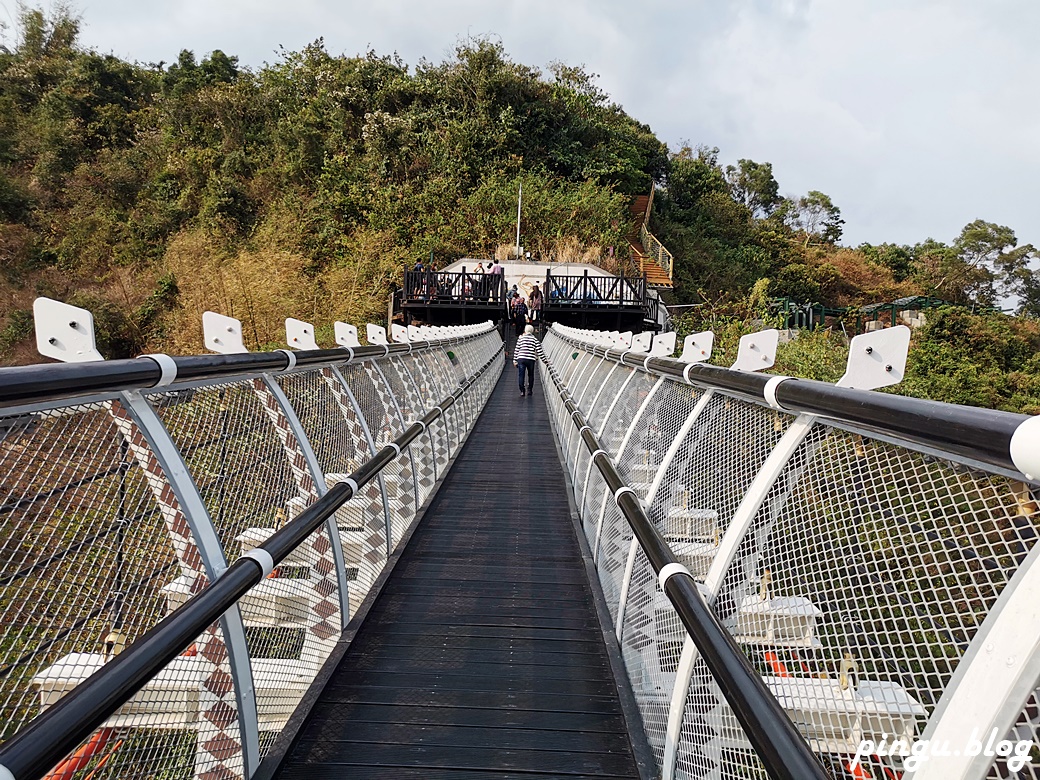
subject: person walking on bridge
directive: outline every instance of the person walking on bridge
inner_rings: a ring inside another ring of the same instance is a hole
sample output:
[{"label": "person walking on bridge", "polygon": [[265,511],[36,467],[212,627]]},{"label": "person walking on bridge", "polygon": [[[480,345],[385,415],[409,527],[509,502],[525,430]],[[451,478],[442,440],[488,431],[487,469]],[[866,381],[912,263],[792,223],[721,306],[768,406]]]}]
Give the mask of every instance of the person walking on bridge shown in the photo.
[{"label": "person walking on bridge", "polygon": [[[520,396],[533,395],[535,364],[538,358],[545,359],[545,355],[540,342],[534,334],[534,329],[533,325],[527,325],[523,334],[518,338],[514,348],[514,358],[513,363],[518,369],[518,379]],[[527,374],[526,393],[525,389],[525,373]]]}]

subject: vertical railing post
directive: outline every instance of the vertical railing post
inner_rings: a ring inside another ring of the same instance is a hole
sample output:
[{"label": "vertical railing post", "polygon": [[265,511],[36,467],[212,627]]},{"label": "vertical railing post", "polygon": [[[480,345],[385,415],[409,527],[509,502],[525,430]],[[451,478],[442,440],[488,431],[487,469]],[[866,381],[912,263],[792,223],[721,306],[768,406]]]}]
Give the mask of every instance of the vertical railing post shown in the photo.
[{"label": "vertical railing post", "polygon": [[[1040,623],[1037,619],[1037,605],[1040,601],[1040,545],[1035,545],[988,612],[946,687],[921,736],[921,744],[948,746],[946,750],[933,751],[926,761],[919,763],[913,775],[915,780],[981,780],[998,775],[990,774],[995,753],[1005,758],[1027,759],[1034,750],[1031,731],[1025,733],[1030,738],[1014,743],[1011,731],[1023,709],[1037,688],[1040,671]],[[1028,746],[1025,755],[1017,751],[1023,743]],[[974,750],[964,750],[972,742],[979,747]],[[1024,776],[1013,771],[1008,777]]]},{"label": "vertical railing post", "polygon": [[[620,592],[615,630],[618,640],[622,639],[624,620],[638,546],[638,539],[633,537],[630,548]],[[656,392],[666,380],[662,376],[648,395],[643,405],[630,426],[618,450],[618,457],[623,453],[638,423]],[[707,400],[702,396],[702,404],[696,406],[687,422],[691,428],[707,404]],[[672,443],[671,454],[673,458],[679,441],[678,437]],[[648,492],[647,496],[641,497],[649,504],[654,497]],[[655,491],[659,482],[655,476],[655,482],[651,484],[650,491]],[[663,468],[657,473],[663,476]]]},{"label": "vertical railing post", "polygon": [[[622,455],[637,425],[645,411],[665,381],[664,377],[659,377],[640,406],[635,415],[615,453],[607,455],[615,459]],[[596,536],[592,543],[594,561],[598,562],[602,528],[609,496],[605,494],[597,525]],[[623,590],[619,601],[619,605],[623,601],[626,591]],[[627,579],[623,584],[623,589],[627,586]]]},{"label": "vertical railing post", "polygon": [[[412,371],[408,366],[406,361],[402,360],[401,365],[404,371],[412,385],[417,398],[421,399],[427,397],[423,392],[420,385]],[[438,478],[436,451],[432,434],[428,427],[424,430],[429,443],[430,449],[431,463],[434,481]],[[417,371],[422,370],[421,365],[421,360],[416,359],[413,364]]]},{"label": "vertical railing post", "polygon": [[[271,376],[264,374],[263,379],[266,388],[277,404],[278,410],[288,427],[286,434],[293,436],[294,441],[286,446],[287,454],[291,461],[297,460],[297,455],[302,456],[304,464],[296,464],[296,470],[305,465],[313,480],[317,496],[325,495],[328,490],[324,474],[300,420],[281,387]],[[335,569],[339,598],[341,621],[341,628],[347,625],[350,615],[349,589],[346,574],[345,560],[338,528],[333,517],[325,521],[325,531],[328,535],[331,546],[330,550]],[[320,559],[325,556],[322,551],[323,546],[319,543],[313,546]]]},{"label": "vertical railing post", "polygon": [[[400,405],[386,375],[376,361],[371,361],[370,364],[382,380],[383,385],[386,391],[385,396],[391,400],[393,406],[403,430],[407,423],[406,422]],[[414,511],[417,511],[420,502],[419,495],[418,481],[414,459],[412,457],[411,449],[409,448],[407,455],[408,460],[411,464],[411,468],[413,488],[413,493],[415,500]]]},{"label": "vertical railing post", "polygon": [[598,364],[593,365],[581,389],[575,396],[575,401],[579,406],[583,408],[582,403],[586,394],[591,386],[596,374],[597,369],[605,362],[605,358],[601,357]]},{"label": "vertical railing post", "polygon": [[[348,403],[351,410],[360,427],[372,457],[378,452],[374,438],[360,407],[346,379],[339,369],[333,366],[327,369],[329,377],[333,379],[336,383],[337,396]],[[392,551],[391,516],[387,494],[382,471],[377,476],[384,514],[385,536],[385,551],[388,558]]]},{"label": "vertical railing post", "polygon": [[[614,363],[598,389],[589,406],[590,413],[589,418],[591,423],[591,412],[596,408],[599,398],[609,384],[609,381],[614,372],[620,367],[620,364]],[[581,497],[578,508],[580,517],[584,513],[585,501],[589,479],[593,465],[593,459],[590,458],[586,474],[586,478],[583,484]]]},{"label": "vertical railing post", "polygon": [[629,367],[621,366],[629,369],[629,374],[611,402],[596,433],[597,438],[601,437],[610,418],[616,406],[630,383],[638,373],[636,370]]},{"label": "vertical railing post", "polygon": [[[418,370],[422,372],[433,389],[439,393],[440,389],[440,382],[426,361],[419,361],[417,360],[415,364]],[[447,422],[442,418],[439,418],[435,423],[440,433],[439,439],[443,442],[445,448],[444,452],[445,464],[449,458],[450,447],[449,449]],[[436,446],[436,442],[431,431],[429,431],[435,466],[435,474],[439,472],[436,466],[439,454]]]},{"label": "vertical railing post", "polygon": [[[123,417],[114,402],[109,408],[113,419],[142,468],[165,518],[175,547],[192,546],[210,583],[227,569],[227,562],[217,533],[201,496],[176,445],[153,408],[138,390],[119,393],[119,405],[126,411]],[[210,664],[213,675],[222,672],[224,654],[232,680],[239,736],[237,740],[224,730],[235,721],[227,722],[228,704],[222,691],[208,689],[203,682],[200,692],[200,716],[195,769],[195,778],[202,778],[213,772],[229,778],[249,778],[259,764],[259,731],[255,689],[242,615],[237,608],[227,611],[219,620],[220,636],[208,631],[197,657],[200,664]],[[192,537],[185,540],[181,524],[185,524]],[[177,549],[183,568],[185,550]],[[172,501],[164,489],[165,483],[172,493]],[[221,713],[208,718],[211,709]],[[203,585],[196,581],[193,588]]]},{"label": "vertical railing post", "polygon": [[[741,543],[749,531],[755,518],[773,487],[813,427],[816,419],[814,415],[801,415],[794,421],[768,456],[745,493],[722,538],[705,580],[705,586],[712,599],[716,597]],[[662,780],[674,780],[682,720],[697,655],[693,642],[687,637],[683,644],[669,708],[664,747]]]}]

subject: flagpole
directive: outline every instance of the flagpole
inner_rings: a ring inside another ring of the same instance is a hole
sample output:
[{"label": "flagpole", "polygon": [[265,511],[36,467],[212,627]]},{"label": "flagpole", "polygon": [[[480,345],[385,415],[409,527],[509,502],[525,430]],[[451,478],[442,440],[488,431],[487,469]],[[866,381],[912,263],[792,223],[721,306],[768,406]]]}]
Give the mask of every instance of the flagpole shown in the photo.
[{"label": "flagpole", "polygon": [[522,193],[522,181],[519,186],[517,219],[516,244],[517,260],[520,260],[521,251],[520,246],[520,229],[521,215]]}]

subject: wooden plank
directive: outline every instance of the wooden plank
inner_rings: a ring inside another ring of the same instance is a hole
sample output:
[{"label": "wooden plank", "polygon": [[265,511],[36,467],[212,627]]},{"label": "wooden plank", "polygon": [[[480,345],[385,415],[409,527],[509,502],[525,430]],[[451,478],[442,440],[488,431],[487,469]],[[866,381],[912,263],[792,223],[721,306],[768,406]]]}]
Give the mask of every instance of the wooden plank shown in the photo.
[{"label": "wooden plank", "polygon": [[285,780],[342,777],[446,778],[573,777],[639,777],[589,584],[568,511],[565,485],[539,387],[534,398],[517,398],[514,372],[507,370],[462,453],[314,708],[276,776]]}]

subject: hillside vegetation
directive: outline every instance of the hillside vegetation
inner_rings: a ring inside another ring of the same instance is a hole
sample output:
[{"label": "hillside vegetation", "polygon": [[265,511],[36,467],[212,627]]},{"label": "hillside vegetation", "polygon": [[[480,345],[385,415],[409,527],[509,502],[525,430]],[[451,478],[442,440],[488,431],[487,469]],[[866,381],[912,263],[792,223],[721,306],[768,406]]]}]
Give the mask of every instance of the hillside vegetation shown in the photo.
[{"label": "hillside vegetation", "polygon": [[[686,146],[674,152],[602,92],[586,69],[556,63],[543,70],[513,62],[499,44],[483,39],[463,41],[445,62],[408,65],[394,55],[331,55],[320,40],[258,69],[241,68],[235,58],[218,50],[201,57],[183,50],[175,63],[131,63],[81,47],[74,15],[25,9],[13,51],[0,49],[0,364],[33,362],[31,301],[42,294],[88,307],[97,318],[101,351],[112,358],[157,350],[199,352],[201,311],[210,308],[241,318],[250,347],[278,346],[285,316],[299,317],[319,324],[318,340],[328,344],[335,318],[359,323],[384,320],[388,294],[406,264],[432,257],[435,267],[463,256],[489,257],[513,243],[517,187],[524,184],[524,245],[538,257],[556,262],[581,257],[615,268],[627,265],[631,198],[657,187],[650,227],[676,256],[674,304],[693,304],[679,326],[738,330],[767,315],[770,296],[843,307],[925,293],[970,308],[936,313],[916,339],[916,356],[904,392],[1007,408],[1040,409],[1035,377],[1040,334],[1032,319],[970,315],[1014,293],[1025,315],[1040,315],[1040,283],[1027,265],[1036,253],[1007,227],[976,219],[948,244],[928,239],[916,245],[843,246],[841,209],[822,192],[784,197],[768,163],[745,160],[723,166],[716,148]],[[842,352],[831,336],[814,334],[798,341],[834,356]],[[803,375],[827,377],[826,359],[798,358]]]},{"label": "hillside vegetation", "polygon": [[286,315],[318,321],[384,319],[389,285],[418,256],[444,262],[466,255],[489,256],[512,234],[517,186],[524,184],[526,245],[543,255],[577,245],[599,256],[626,243],[628,198],[664,176],[668,150],[652,133],[607,99],[583,70],[554,65],[548,74],[510,61],[499,45],[477,40],[460,45],[453,59],[409,68],[397,58],[370,53],[359,57],[332,57],[319,42],[254,72],[239,68],[235,59],[217,51],[199,60],[186,50],[173,65],[141,66],[78,47],[76,19],[26,11],[18,48],[0,56],[0,238],[5,314],[1,343],[6,361],[24,359],[30,300],[41,292],[85,306],[97,313],[106,353],[115,357],[148,348],[198,351],[198,316],[208,306],[240,318],[255,345],[277,342]]}]

